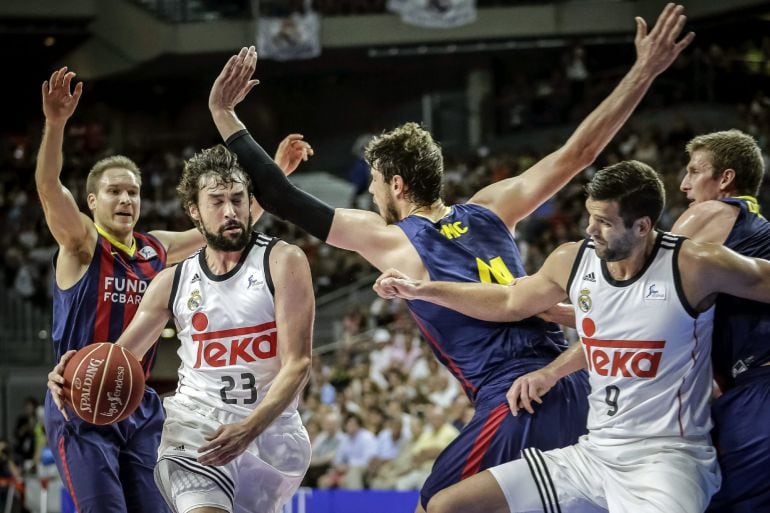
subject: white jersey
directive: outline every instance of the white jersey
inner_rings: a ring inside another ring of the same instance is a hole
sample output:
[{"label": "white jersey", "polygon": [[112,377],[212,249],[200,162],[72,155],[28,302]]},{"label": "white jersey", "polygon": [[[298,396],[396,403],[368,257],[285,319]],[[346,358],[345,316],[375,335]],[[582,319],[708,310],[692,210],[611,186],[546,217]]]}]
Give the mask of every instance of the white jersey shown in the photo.
[{"label": "white jersey", "polygon": [[[179,264],[175,273],[170,305],[176,322],[181,345],[178,353],[181,359],[177,394],[209,406],[246,416],[264,397],[281,366],[277,353],[277,338],[272,280],[270,276],[268,260],[270,251],[278,239],[255,233],[236,267],[225,275],[215,276],[207,266],[203,249]],[[297,409],[297,399],[287,410]]]},{"label": "white jersey", "polygon": [[683,295],[677,262],[678,252],[684,239],[660,232],[646,266],[633,278],[622,281],[612,279],[605,263],[596,255],[593,242],[589,239],[581,246],[568,282],[569,297],[575,306],[577,328],[583,344],[591,388],[589,403],[588,428],[592,442],[606,445],[653,437],[705,437],[711,429],[709,402],[712,386],[712,377],[710,360],[713,308],[699,314],[691,309]]}]

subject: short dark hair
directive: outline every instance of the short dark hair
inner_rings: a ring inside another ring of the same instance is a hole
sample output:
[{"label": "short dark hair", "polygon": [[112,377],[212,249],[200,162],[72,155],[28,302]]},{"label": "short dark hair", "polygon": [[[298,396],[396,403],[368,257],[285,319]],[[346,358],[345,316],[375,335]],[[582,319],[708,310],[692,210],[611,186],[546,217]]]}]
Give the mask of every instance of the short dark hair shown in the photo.
[{"label": "short dark hair", "polygon": [[97,184],[106,170],[111,169],[126,169],[135,175],[141,186],[141,173],[136,163],[129,158],[121,155],[115,155],[97,161],[90,170],[87,176],[86,183],[86,194],[98,193],[98,188]]},{"label": "short dark hair", "polygon": [[252,192],[252,185],[249,177],[238,163],[236,155],[232,153],[222,144],[198,152],[185,162],[184,167],[180,181],[176,189],[185,212],[190,205],[197,204],[198,200],[198,194],[201,188],[200,179],[205,176],[212,176],[218,185],[229,185],[237,182],[245,184],[249,197]]},{"label": "short dark hair", "polygon": [[410,122],[372,139],[365,149],[365,159],[370,166],[376,168],[383,176],[385,182],[389,184],[395,175],[402,176],[407,187],[405,194],[407,198],[419,206],[430,205],[441,197],[443,182],[443,158],[440,145],[434,140],[429,132],[416,123]]},{"label": "short dark hair", "polygon": [[590,199],[601,201],[614,201],[618,203],[620,214],[626,228],[630,228],[636,220],[645,217],[649,217],[654,225],[659,219],[665,204],[665,188],[657,173],[648,165],[638,161],[633,160],[620,162],[604,168],[597,172],[586,187],[586,191]]},{"label": "short dark hair", "polygon": [[749,135],[737,129],[731,129],[697,136],[687,143],[686,150],[689,157],[697,150],[707,150],[711,155],[714,169],[713,178],[717,178],[727,169],[733,169],[735,173],[735,188],[738,195],[747,195],[756,196],[759,191],[764,173],[764,164],[761,151],[755,139]]}]

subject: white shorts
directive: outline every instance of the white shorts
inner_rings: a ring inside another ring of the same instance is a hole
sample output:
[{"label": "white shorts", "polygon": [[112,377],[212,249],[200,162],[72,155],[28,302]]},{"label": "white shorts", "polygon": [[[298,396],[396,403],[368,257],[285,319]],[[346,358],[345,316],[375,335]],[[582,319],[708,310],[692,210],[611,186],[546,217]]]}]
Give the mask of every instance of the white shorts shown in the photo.
[{"label": "white shorts", "polygon": [[599,446],[592,443],[589,435],[581,437],[576,445],[545,452],[532,448],[523,450],[522,458],[489,469],[503,491],[511,513],[539,512],[588,513],[607,511],[614,513],[699,513],[705,510],[711,496],[719,489],[720,477],[715,451],[709,440],[691,441],[679,438],[648,439],[615,446]]},{"label": "white shorts", "polygon": [[208,466],[199,464],[197,449],[205,443],[205,437],[214,432],[220,425],[241,422],[244,417],[233,413],[201,405],[181,396],[174,396],[164,400],[166,415],[155,471],[155,480],[166,501],[175,513],[184,513],[196,507],[211,506],[233,513],[262,513],[277,512],[292,496],[300,484],[309,465],[311,450],[308,436],[297,411],[283,414],[255,439],[245,452],[224,466]]}]

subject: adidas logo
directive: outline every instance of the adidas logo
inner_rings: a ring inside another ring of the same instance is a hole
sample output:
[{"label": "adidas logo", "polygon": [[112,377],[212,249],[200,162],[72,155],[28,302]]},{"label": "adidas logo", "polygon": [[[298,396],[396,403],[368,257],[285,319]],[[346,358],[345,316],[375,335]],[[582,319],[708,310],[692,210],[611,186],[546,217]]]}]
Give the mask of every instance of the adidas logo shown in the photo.
[{"label": "adidas logo", "polygon": [[190,283],[195,283],[200,281],[200,277],[198,273],[196,273],[191,280]]},{"label": "adidas logo", "polygon": [[595,283],[596,281],[594,272],[591,272],[584,275],[583,280],[586,281]]},{"label": "adidas logo", "polygon": [[185,451],[185,447],[184,445],[180,445],[176,447],[175,446],[174,450],[181,451]]}]

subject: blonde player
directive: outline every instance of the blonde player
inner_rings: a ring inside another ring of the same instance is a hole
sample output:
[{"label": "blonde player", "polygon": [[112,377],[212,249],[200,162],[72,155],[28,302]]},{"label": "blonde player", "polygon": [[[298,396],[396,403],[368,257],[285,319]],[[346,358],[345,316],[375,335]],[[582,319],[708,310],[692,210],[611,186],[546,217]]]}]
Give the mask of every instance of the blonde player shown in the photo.
[{"label": "blonde player", "polygon": [[622,162],[598,172],[588,187],[589,238],[581,243],[567,243],[553,252],[538,273],[511,286],[414,281],[393,270],[379,278],[375,288],[385,297],[427,300],[485,320],[519,319],[545,309],[568,296],[576,308],[578,330],[582,340],[549,365],[516,380],[507,395],[514,415],[522,407],[535,415],[538,409],[531,407],[563,376],[586,367],[590,378],[588,433],[573,446],[544,452],[532,448],[524,450],[523,459],[499,465],[439,493],[430,504],[429,513],[453,511],[472,512],[570,512],[583,511],[701,513],[721,482],[710,436],[709,400],[711,389],[710,348],[715,294],[722,292],[770,303],[770,262],[743,257],[719,245],[698,243],[653,230],[664,204],[664,187],[654,171],[643,163]]}]

